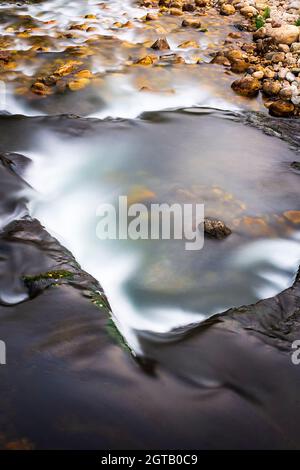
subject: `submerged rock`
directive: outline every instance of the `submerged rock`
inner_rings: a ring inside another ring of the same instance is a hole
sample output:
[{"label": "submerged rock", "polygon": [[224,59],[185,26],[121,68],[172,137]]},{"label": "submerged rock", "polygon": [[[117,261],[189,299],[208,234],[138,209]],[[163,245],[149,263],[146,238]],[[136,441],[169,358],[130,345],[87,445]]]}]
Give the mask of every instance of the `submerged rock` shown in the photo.
[{"label": "submerged rock", "polygon": [[170,48],[170,47],[166,39],[165,38],[161,38],[157,40],[152,44],[151,48],[155,50],[169,50]]},{"label": "submerged rock", "polygon": [[188,18],[182,21],[182,26],[184,27],[201,28],[201,22],[199,20],[192,18]]}]

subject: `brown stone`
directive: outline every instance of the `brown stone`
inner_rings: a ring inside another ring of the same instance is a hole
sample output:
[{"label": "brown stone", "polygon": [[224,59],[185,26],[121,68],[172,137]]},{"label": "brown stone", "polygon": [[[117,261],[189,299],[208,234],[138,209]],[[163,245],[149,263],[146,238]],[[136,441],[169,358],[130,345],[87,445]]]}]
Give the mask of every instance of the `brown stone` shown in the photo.
[{"label": "brown stone", "polygon": [[261,87],[261,86],[260,82],[256,79],[252,77],[248,76],[247,76],[233,82],[231,86],[234,91],[238,94],[242,96],[249,97],[255,97],[258,93]]},{"label": "brown stone", "polygon": [[170,47],[166,39],[165,38],[162,38],[158,39],[152,44],[151,48],[155,50],[166,50],[170,49]]},{"label": "brown stone", "polygon": [[195,5],[202,8],[207,6],[209,4],[209,0],[195,0]]},{"label": "brown stone", "polygon": [[184,27],[201,28],[201,22],[198,20],[193,18],[189,18],[182,21],[182,26]]},{"label": "brown stone", "polygon": [[271,96],[278,95],[279,91],[280,91],[281,87],[280,83],[277,81],[266,80],[263,84],[263,93],[268,96]]},{"label": "brown stone", "polygon": [[204,227],[204,233],[211,238],[215,238],[216,239],[221,240],[229,236],[232,232],[225,224],[225,223],[219,220],[206,218],[203,225]]},{"label": "brown stone", "polygon": [[235,73],[242,73],[246,72],[249,67],[249,63],[244,60],[237,59],[239,60],[232,61],[231,66],[231,71]]},{"label": "brown stone", "polygon": [[234,14],[236,10],[235,9],[232,4],[223,4],[221,7],[220,12],[222,15],[229,16]]},{"label": "brown stone", "polygon": [[245,55],[242,51],[238,49],[233,49],[235,50],[231,50],[225,53],[226,57],[230,60],[230,62],[240,59],[242,59],[246,56]]},{"label": "brown stone", "polygon": [[216,57],[215,56],[211,62],[212,63],[220,65],[229,66],[231,65],[229,60],[223,55],[219,55],[219,53]]},{"label": "brown stone", "polygon": [[283,215],[291,222],[295,224],[300,224],[300,211],[292,210],[290,211],[286,211]]},{"label": "brown stone", "polygon": [[182,10],[185,11],[191,12],[195,11],[195,5],[192,3],[184,3],[182,7]]},{"label": "brown stone", "polygon": [[279,101],[274,101],[269,108],[269,110],[270,114],[276,117],[289,117],[293,115],[294,113],[294,109],[295,109],[294,105],[290,102],[282,100],[277,100]]}]

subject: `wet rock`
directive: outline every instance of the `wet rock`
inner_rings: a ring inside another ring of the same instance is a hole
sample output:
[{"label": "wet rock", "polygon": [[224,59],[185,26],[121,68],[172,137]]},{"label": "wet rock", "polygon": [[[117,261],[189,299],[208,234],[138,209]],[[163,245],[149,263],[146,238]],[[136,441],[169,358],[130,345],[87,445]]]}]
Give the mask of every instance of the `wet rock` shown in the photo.
[{"label": "wet rock", "polygon": [[233,82],[231,86],[234,91],[238,94],[242,96],[249,97],[249,98],[257,96],[258,93],[261,87],[260,83],[257,79],[250,76],[246,76]]},{"label": "wet rock", "polygon": [[220,12],[222,15],[229,16],[235,14],[235,10],[236,11],[233,5],[229,4],[223,4],[221,7]]},{"label": "wet rock", "polygon": [[289,210],[291,211],[287,211],[283,214],[285,218],[286,218],[291,222],[295,224],[300,224],[300,211],[294,210]]},{"label": "wet rock", "polygon": [[285,44],[290,45],[293,43],[297,42],[299,38],[299,27],[292,25],[287,24],[281,26],[277,28],[269,28],[266,30],[266,34],[272,38],[274,39],[277,44]]},{"label": "wet rock", "polygon": [[259,80],[263,79],[264,75],[264,72],[262,71],[256,71],[251,75],[255,78]]},{"label": "wet rock", "polygon": [[296,42],[292,44],[290,50],[292,51],[290,52],[300,53],[300,42]]},{"label": "wet rock", "polygon": [[265,80],[267,81],[264,81],[262,89],[264,94],[268,96],[271,96],[278,95],[281,89],[281,86],[279,82],[277,81]]},{"label": "wet rock", "polygon": [[229,60],[224,55],[220,54],[219,54],[213,58],[211,62],[212,63],[225,66],[230,66],[231,64]]},{"label": "wet rock", "polygon": [[183,14],[182,10],[178,8],[171,8],[169,12],[170,12],[170,15],[175,16],[182,16]]},{"label": "wet rock", "polygon": [[231,62],[231,71],[235,73],[243,73],[247,71],[249,67],[249,62],[246,62],[245,60],[241,60],[239,59]]},{"label": "wet rock", "polygon": [[292,90],[290,86],[284,86],[280,91],[280,93],[279,94],[282,99],[289,100],[292,96]]},{"label": "wet rock", "polygon": [[279,44],[278,47],[278,49],[280,52],[289,53],[290,49],[288,45],[284,44]]},{"label": "wet rock", "polygon": [[250,6],[246,6],[240,9],[240,13],[244,16],[251,18],[257,15],[258,13],[257,9],[255,7],[248,5]]},{"label": "wet rock", "polygon": [[267,31],[265,27],[262,27],[258,29],[253,33],[253,38],[256,40],[260,39],[264,39],[266,36],[266,31]]},{"label": "wet rock", "polygon": [[182,43],[177,47],[185,49],[190,48],[198,48],[199,46],[197,42],[192,40],[190,41],[186,41]]},{"label": "wet rock", "polygon": [[158,19],[157,15],[155,15],[151,13],[147,13],[146,17],[145,18],[146,21],[154,21]]},{"label": "wet rock", "polygon": [[291,101],[295,106],[299,106],[300,104],[300,95],[296,96],[292,96]]},{"label": "wet rock", "polygon": [[193,18],[190,18],[183,20],[182,25],[184,27],[201,28],[201,22],[198,20]]},{"label": "wet rock", "polygon": [[300,172],[300,162],[294,161],[296,162],[292,162],[291,165],[291,167],[292,169],[298,171],[296,172]]},{"label": "wet rock", "polygon": [[194,4],[187,2],[189,3],[184,3],[182,7],[183,12],[184,11],[191,12],[195,11],[196,8]]},{"label": "wet rock", "polygon": [[68,83],[68,86],[71,91],[77,91],[82,89],[89,85],[90,81],[88,78],[80,78],[73,80]]},{"label": "wet rock", "polygon": [[48,96],[52,94],[53,92],[51,88],[45,84],[41,82],[37,81],[31,87],[31,91],[36,94],[42,96]]},{"label": "wet rock", "polygon": [[289,117],[293,116],[295,107],[291,102],[286,101],[282,100],[278,100],[278,101],[273,102],[269,108],[269,111],[271,115],[278,117]]},{"label": "wet rock", "polygon": [[264,74],[265,78],[271,79],[275,77],[275,71],[270,68],[268,68],[268,67],[264,69]]},{"label": "wet rock", "polygon": [[152,44],[151,48],[155,50],[169,50],[170,48],[170,47],[166,39],[165,38],[161,38],[157,40]]},{"label": "wet rock", "polygon": [[296,77],[295,76],[292,72],[289,71],[286,75],[285,79],[286,77],[286,81],[287,79],[289,82],[293,82],[294,81]]},{"label": "wet rock", "polygon": [[225,223],[219,220],[215,219],[206,218],[203,224],[204,232],[208,237],[216,239],[221,240],[227,237],[232,233],[231,229],[226,226]]},{"label": "wet rock", "polygon": [[209,5],[210,1],[211,0],[195,0],[195,5],[202,8],[208,5]]},{"label": "wet rock", "polygon": [[7,63],[12,60],[12,55],[11,51],[1,50],[0,53],[0,62],[3,61],[1,62]]},{"label": "wet rock", "polygon": [[148,55],[146,56],[141,58],[136,61],[135,63],[138,65],[148,66],[153,64],[154,62],[153,58],[151,58],[153,57]]},{"label": "wet rock", "polygon": [[273,53],[270,58],[273,63],[275,63],[284,62],[285,58],[285,53],[283,52],[276,52],[278,53]]},{"label": "wet rock", "polygon": [[236,60],[243,59],[245,58],[245,54],[240,50],[236,49],[232,50],[231,50],[225,53],[226,56],[231,62]]}]

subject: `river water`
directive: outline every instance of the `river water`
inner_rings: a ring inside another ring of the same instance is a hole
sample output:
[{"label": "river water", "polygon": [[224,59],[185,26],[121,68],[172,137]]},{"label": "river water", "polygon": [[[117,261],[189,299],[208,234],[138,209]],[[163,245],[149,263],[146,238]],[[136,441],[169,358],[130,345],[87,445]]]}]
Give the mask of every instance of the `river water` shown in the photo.
[{"label": "river water", "polygon": [[[298,157],[286,144],[242,123],[244,113],[250,109],[263,112],[261,102],[237,98],[230,90],[231,77],[219,66],[208,65],[211,57],[229,32],[235,30],[233,18],[222,19],[214,13],[203,17],[203,26],[209,30],[202,33],[180,29],[180,19],[171,17],[145,24],[141,20],[148,10],[139,8],[132,2],[53,1],[16,5],[2,3],[2,42],[7,50],[17,50],[16,64],[3,71],[2,78],[6,86],[6,112],[28,116],[21,120],[2,117],[1,148],[5,151],[16,151],[31,159],[25,178],[33,190],[29,190],[30,214],[35,217],[71,251],[84,269],[99,280],[109,298],[118,326],[134,350],[140,351],[135,330],[145,330],[152,333],[165,333],[177,328],[199,322],[215,313],[275,295],[292,284],[300,258],[299,229],[299,175],[289,166]],[[118,196],[127,196],[130,201],[148,205],[152,203],[205,204],[205,216],[221,219],[232,229],[232,235],[223,241],[206,239],[202,251],[185,251],[183,241],[105,241],[97,239],[97,208],[104,203],[117,204]],[[74,56],[97,77],[88,88],[75,93],[56,93],[48,98],[35,96],[28,87],[54,60],[74,60]],[[152,67],[135,66],[134,61],[148,53],[146,48],[159,36],[167,36],[171,50],[161,53],[159,65]],[[94,118],[80,123],[73,119],[59,121],[35,120],[32,115],[71,113]],[[26,292],[14,292],[14,282],[1,296],[9,305],[26,298]],[[180,48],[182,41],[197,39],[199,47]],[[185,64],[174,64],[174,54],[184,58]],[[90,29],[73,27],[88,22]]]},{"label": "river water", "polygon": [[[139,8],[134,1],[51,0],[41,1],[0,2],[0,340],[6,343],[6,365],[0,365],[0,449],[138,449],[300,448],[299,372],[290,359],[290,342],[298,338],[299,283],[276,298],[218,316],[214,314],[274,296],[293,284],[300,260],[299,172],[293,162],[299,162],[299,139],[294,121],[269,118],[260,99],[248,100],[234,95],[229,85],[237,76],[210,61],[213,53],[221,49],[228,34],[241,30],[239,16],[222,18],[213,8],[201,18],[203,31],[181,28],[181,18],[164,15],[147,23],[142,19],[150,10]],[[186,251],[185,240],[100,240],[97,234],[100,204],[117,205],[119,196],[127,196],[131,203],[152,204],[204,204],[206,217],[221,219],[233,232],[225,240],[205,239],[202,250]],[[99,282],[103,286],[113,313],[113,318],[126,341],[127,346],[111,324]],[[171,49],[157,52],[149,47],[160,37],[166,37]],[[154,63],[149,66],[136,63],[150,54]],[[71,254],[98,282],[82,272]],[[249,41],[248,33],[242,32],[242,41]],[[181,45],[186,41],[196,41],[185,48]]]}]

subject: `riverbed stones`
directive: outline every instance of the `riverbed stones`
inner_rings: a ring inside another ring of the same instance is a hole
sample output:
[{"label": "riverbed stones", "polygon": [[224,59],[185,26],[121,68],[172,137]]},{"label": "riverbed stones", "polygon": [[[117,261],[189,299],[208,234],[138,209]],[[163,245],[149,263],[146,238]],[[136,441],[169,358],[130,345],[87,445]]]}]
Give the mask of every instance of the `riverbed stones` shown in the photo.
[{"label": "riverbed stones", "polygon": [[277,100],[279,101],[275,101],[270,105],[269,110],[270,114],[276,117],[289,117],[293,116],[295,107],[294,104],[288,101],[282,100]]},{"label": "riverbed stones", "polygon": [[262,88],[263,93],[267,96],[271,96],[278,95],[281,89],[281,86],[279,81],[275,81],[267,80],[265,81],[264,82]]},{"label": "riverbed stones", "polygon": [[287,100],[291,99],[292,97],[292,90],[290,86],[283,86],[280,91],[279,94],[282,99]]},{"label": "riverbed stones", "polygon": [[277,28],[268,28],[266,31],[266,35],[274,39],[277,44],[285,44],[290,45],[293,43],[298,41],[299,37],[299,27],[295,25],[284,25]]},{"label": "riverbed stones", "polygon": [[217,54],[212,60],[211,63],[212,63],[216,64],[230,67],[231,65],[230,60],[229,62],[228,58],[221,54]]},{"label": "riverbed stones", "polygon": [[235,73],[243,73],[247,71],[249,67],[249,63],[242,59],[238,59],[231,62],[231,71]]},{"label": "riverbed stones", "polygon": [[151,48],[154,50],[169,50],[170,48],[170,47],[166,39],[164,38],[159,38],[152,44]]},{"label": "riverbed stones", "polygon": [[220,11],[222,15],[229,16],[235,14],[236,11],[234,6],[230,4],[226,3],[222,5],[221,6]]},{"label": "riverbed stones", "polygon": [[263,79],[264,75],[264,72],[262,71],[257,71],[253,73],[252,76],[253,77],[259,80]]},{"label": "riverbed stones", "polygon": [[291,44],[290,48],[291,52],[298,53],[300,53],[300,42],[295,42]]},{"label": "riverbed stones", "polygon": [[256,8],[250,5],[248,6],[246,6],[240,9],[240,13],[244,16],[251,18],[259,14]]},{"label": "riverbed stones", "polygon": [[256,97],[261,87],[260,81],[251,76],[246,76],[234,81],[231,86],[234,91],[239,95],[251,98]]},{"label": "riverbed stones", "polygon": [[295,224],[300,224],[300,211],[295,210],[292,210],[284,212],[284,216],[291,222]]},{"label": "riverbed stones", "polygon": [[182,26],[185,27],[197,28],[201,28],[201,22],[199,20],[192,18],[187,18],[182,21]]}]

